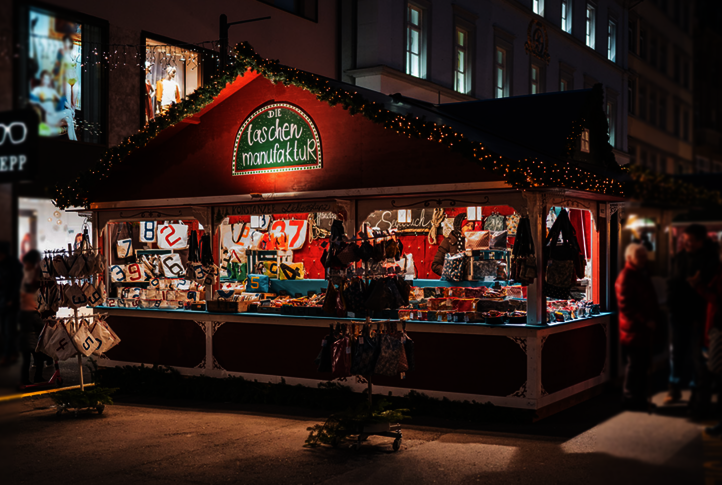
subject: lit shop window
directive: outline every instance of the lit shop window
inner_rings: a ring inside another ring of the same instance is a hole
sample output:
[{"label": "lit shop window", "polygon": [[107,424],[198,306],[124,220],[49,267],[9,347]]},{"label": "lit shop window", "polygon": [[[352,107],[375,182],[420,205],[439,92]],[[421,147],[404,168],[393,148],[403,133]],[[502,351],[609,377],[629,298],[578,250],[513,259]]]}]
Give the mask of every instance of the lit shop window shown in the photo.
[{"label": "lit shop window", "polygon": [[37,113],[40,119],[39,128],[40,136],[95,143],[100,143],[102,130],[101,83],[101,63],[91,59],[90,54],[101,50],[102,30],[97,26],[75,19],[66,18],[49,11],[28,7],[23,13],[27,12],[28,31],[25,39],[27,56],[21,59],[21,73],[25,78],[22,89],[28,107]]},{"label": "lit shop window", "polygon": [[585,36],[586,40],[586,45],[594,50],[595,47],[595,33],[596,11],[595,7],[591,4],[587,4],[586,9],[586,32]]},{"label": "lit shop window", "polygon": [[616,51],[617,23],[613,20],[609,20],[608,28],[607,51],[607,55],[609,60],[616,63]]},{"label": "lit shop window", "polygon": [[406,34],[406,73],[416,77],[425,77],[425,44],[423,24],[425,20],[423,17],[424,12],[422,8],[412,4],[407,4]]},{"label": "lit shop window", "polygon": [[495,98],[509,97],[509,92],[508,70],[507,61],[507,51],[497,46],[495,56]]},{"label": "lit shop window", "polygon": [[538,15],[543,16],[544,16],[544,0],[533,0],[532,5],[533,12]]},{"label": "lit shop window", "polygon": [[581,144],[580,148],[582,152],[586,153],[590,153],[590,137],[589,130],[585,128],[582,132],[581,137]]},{"label": "lit shop window", "polygon": [[200,54],[196,51],[170,45],[166,42],[147,39],[144,77],[145,81],[144,100],[145,119],[147,123],[156,116],[166,112],[172,105],[177,103],[196,90],[202,83]]},{"label": "lit shop window", "polygon": [[572,0],[562,0],[561,5],[561,28],[566,32],[572,34]]},{"label": "lit shop window", "polygon": [[469,35],[467,31],[457,27],[455,33],[455,90],[465,94],[470,91],[471,77],[468,48],[469,42]]}]

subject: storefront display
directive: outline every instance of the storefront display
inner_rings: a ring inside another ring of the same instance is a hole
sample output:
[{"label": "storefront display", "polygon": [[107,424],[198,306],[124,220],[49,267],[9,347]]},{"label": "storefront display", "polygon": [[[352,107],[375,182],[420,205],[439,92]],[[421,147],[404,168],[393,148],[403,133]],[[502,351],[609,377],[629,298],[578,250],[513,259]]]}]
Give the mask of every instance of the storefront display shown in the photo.
[{"label": "storefront display", "polygon": [[[395,128],[352,113],[299,87],[274,84],[256,72],[241,75],[192,122],[169,128],[168,136],[131,152],[112,184],[102,183],[89,196],[98,240],[106,259],[107,310],[112,327],[127,344],[111,350],[102,365],[121,363],[161,364],[211,376],[233,375],[314,385],[339,373],[320,374],[308,351],[325,338],[329,324],[374,325],[384,322],[405,326],[423,360],[403,381],[381,374],[375,383],[382,392],[403,392],[412,388],[431,395],[533,409],[548,408],[608,381],[609,319],[607,265],[608,206],[620,197],[592,191],[553,189],[541,183],[536,189],[519,189],[502,175],[431,138],[401,135]],[[427,117],[454,124],[456,132],[502,150],[508,146],[468,125],[414,104],[396,103],[394,116]],[[595,100],[593,90],[579,94],[559,93],[559,102],[579,103],[582,95]],[[357,96],[372,96],[375,104],[392,103],[390,98],[355,87]],[[269,357],[257,343],[271,341],[279,358]],[[592,101],[580,104],[578,116],[605,116],[601,110],[585,114]],[[119,189],[127,179],[135,188],[133,195]],[[144,326],[143,342],[133,329]],[[263,135],[280,139],[267,146]]]}]

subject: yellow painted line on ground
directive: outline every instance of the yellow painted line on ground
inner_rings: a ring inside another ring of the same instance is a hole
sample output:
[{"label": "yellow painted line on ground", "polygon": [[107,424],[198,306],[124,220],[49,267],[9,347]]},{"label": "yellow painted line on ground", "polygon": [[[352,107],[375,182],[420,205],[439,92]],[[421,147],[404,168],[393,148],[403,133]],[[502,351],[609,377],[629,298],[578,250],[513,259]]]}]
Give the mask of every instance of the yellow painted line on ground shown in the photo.
[{"label": "yellow painted line on ground", "polygon": [[[0,396],[0,402],[2,402],[29,397],[36,396],[69,390],[78,389],[80,388],[80,385],[66,387],[33,392],[31,393],[17,394],[6,396]],[[85,387],[90,387],[96,385],[93,383],[84,384]]]}]

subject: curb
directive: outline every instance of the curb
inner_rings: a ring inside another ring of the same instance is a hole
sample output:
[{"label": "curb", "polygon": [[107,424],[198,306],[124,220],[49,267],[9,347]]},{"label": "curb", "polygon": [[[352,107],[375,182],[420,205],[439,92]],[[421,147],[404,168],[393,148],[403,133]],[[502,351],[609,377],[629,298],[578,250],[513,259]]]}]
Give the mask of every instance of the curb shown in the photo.
[{"label": "curb", "polygon": [[[5,396],[0,396],[0,402],[6,402],[18,399],[48,394],[69,390],[80,389],[80,385],[74,385],[76,386],[71,386],[60,388],[21,394],[16,394]],[[95,383],[84,384],[85,387],[95,386]]]}]

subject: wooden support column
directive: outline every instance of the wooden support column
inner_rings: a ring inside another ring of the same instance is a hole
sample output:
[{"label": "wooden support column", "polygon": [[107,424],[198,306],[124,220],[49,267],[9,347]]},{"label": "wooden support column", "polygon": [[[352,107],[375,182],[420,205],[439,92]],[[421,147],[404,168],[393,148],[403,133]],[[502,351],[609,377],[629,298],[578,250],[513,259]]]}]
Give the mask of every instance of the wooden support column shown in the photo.
[{"label": "wooden support column", "polygon": [[546,196],[543,194],[526,192],[525,197],[528,202],[530,222],[535,249],[537,264],[537,277],[534,282],[527,287],[527,324],[537,325],[546,323],[546,306],[543,300],[543,289],[542,285],[544,273],[543,270],[543,246],[545,234],[546,202]]}]

